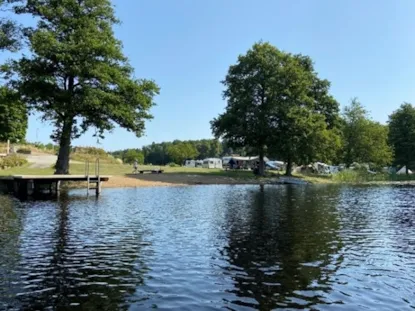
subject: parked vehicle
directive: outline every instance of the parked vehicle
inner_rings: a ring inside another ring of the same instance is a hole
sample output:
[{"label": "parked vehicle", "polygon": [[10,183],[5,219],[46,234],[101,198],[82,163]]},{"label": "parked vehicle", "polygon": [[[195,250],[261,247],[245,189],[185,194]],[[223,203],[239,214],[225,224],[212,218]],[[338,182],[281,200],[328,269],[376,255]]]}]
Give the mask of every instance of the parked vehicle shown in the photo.
[{"label": "parked vehicle", "polygon": [[208,158],[203,160],[203,164],[202,167],[205,168],[213,169],[215,168],[222,169],[222,167],[223,169],[222,160],[218,158]]}]

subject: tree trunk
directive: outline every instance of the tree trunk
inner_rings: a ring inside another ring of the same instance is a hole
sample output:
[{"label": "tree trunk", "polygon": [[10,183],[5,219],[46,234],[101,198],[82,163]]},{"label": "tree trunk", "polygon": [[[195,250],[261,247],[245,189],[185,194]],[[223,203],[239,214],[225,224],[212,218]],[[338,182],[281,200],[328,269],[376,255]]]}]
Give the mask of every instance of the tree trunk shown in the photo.
[{"label": "tree trunk", "polygon": [[59,144],[59,151],[55,169],[55,174],[65,174],[65,175],[69,174],[69,165],[70,149],[71,139],[72,127],[73,121],[71,120],[69,121],[65,121],[63,126]]},{"label": "tree trunk", "polygon": [[258,172],[259,176],[264,176],[265,174],[265,169],[264,156],[264,152],[262,148],[259,153],[259,165]]},{"label": "tree trunk", "polygon": [[286,172],[286,174],[284,175],[288,176],[292,176],[292,161],[290,157],[287,161]]}]

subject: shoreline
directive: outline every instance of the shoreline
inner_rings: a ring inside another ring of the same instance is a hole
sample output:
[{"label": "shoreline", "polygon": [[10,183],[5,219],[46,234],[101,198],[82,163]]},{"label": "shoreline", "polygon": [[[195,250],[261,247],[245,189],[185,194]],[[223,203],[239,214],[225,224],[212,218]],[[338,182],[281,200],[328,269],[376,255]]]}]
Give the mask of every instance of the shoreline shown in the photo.
[{"label": "shoreline", "polygon": [[[242,178],[237,178],[219,175],[199,174],[166,173],[165,173],[161,174],[148,174],[126,175],[111,176],[108,182],[102,182],[102,188],[133,188],[156,187],[188,186],[199,185],[257,185],[290,184],[304,185],[313,183],[305,181],[300,178],[292,177],[284,177],[258,178],[254,176],[251,178],[246,177]],[[86,182],[70,182],[65,185],[66,188],[82,188],[86,187]]]},{"label": "shoreline", "polygon": [[[415,181],[379,181],[357,182],[335,182],[328,180],[314,178],[288,177],[282,176],[275,178],[258,178],[253,176],[252,178],[237,178],[217,175],[199,174],[164,173],[162,174],[151,174],[123,175],[111,176],[108,182],[102,182],[102,188],[134,188],[157,187],[171,187],[182,186],[205,185],[279,185],[283,184],[304,185],[327,185],[382,186],[415,186]],[[75,188],[86,187],[82,183],[70,183],[67,188]]]},{"label": "shoreline", "polygon": [[[110,176],[109,181],[102,183],[102,188],[130,188],[169,187],[203,185],[279,185],[283,184],[304,185],[332,185],[355,186],[415,186],[415,180],[411,181],[373,181],[345,182],[333,181],[332,179],[320,178],[316,176],[298,176],[288,177],[281,175],[277,175],[273,177],[266,177],[260,178],[253,175],[237,175],[231,176],[212,173],[205,173],[181,172],[179,173],[145,174],[136,174],[114,175]],[[66,182],[61,185],[65,189],[79,189],[88,187],[86,182]]]}]

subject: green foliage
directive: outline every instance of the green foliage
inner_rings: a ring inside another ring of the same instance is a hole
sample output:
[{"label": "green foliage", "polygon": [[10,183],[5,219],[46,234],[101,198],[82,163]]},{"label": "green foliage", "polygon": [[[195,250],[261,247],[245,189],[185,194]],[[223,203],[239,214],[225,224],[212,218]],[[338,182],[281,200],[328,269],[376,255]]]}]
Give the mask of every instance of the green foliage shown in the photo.
[{"label": "green foliage", "polygon": [[[18,24],[10,19],[4,18],[0,18],[0,50],[8,50],[14,52],[18,50],[21,46],[21,30]],[[11,0],[0,0],[0,9],[4,9],[7,4]]]},{"label": "green foliage", "polygon": [[26,31],[25,35],[29,42],[31,57],[24,56],[20,59],[11,63],[9,69],[12,86],[18,89],[25,101],[32,108],[42,113],[44,120],[50,121],[56,126],[52,138],[59,142],[60,146],[56,173],[68,174],[70,145],[72,139],[78,137],[90,128],[96,128],[96,135],[102,138],[105,131],[111,130],[117,124],[141,137],[144,131],[145,120],[153,118],[148,111],[153,105],[153,97],[159,92],[159,88],[153,81],[133,78],[133,71],[122,51],[121,42],[114,37],[112,26],[118,22],[114,15],[114,10],[109,0],[80,1],[76,0],[57,1],[53,0],[35,0],[25,2],[15,9],[17,13],[29,13],[38,20],[37,28]]},{"label": "green foliage", "polygon": [[332,181],[339,183],[357,183],[380,182],[398,182],[415,180],[415,175],[405,175],[393,174],[378,172],[376,174],[370,173],[365,169],[361,169],[355,170],[347,169],[349,170],[344,170],[336,174],[332,175]]},{"label": "green foliage", "polygon": [[200,140],[194,140],[182,141],[176,140],[172,142],[153,143],[152,145],[145,146],[141,149],[129,149],[112,152],[112,155],[118,158],[124,159],[126,153],[130,150],[134,150],[143,152],[144,158],[144,163],[158,165],[164,165],[167,163],[173,162],[173,160],[168,153],[168,148],[173,145],[180,144],[190,144],[196,148],[198,154],[197,159],[203,159],[211,157],[220,157],[223,153],[223,144],[217,140],[213,139],[204,139]]},{"label": "green foliage", "polygon": [[381,124],[370,119],[367,112],[357,99],[353,99],[350,105],[344,109],[343,118],[344,155],[344,161],[348,166],[354,162],[363,163],[368,163],[375,167],[382,167],[391,163],[393,156],[392,150],[388,144],[388,127]]},{"label": "green foliage", "polygon": [[40,142],[37,142],[30,144],[39,150],[46,151],[57,151],[59,147],[51,143],[45,144],[44,144]]},{"label": "green foliage", "polygon": [[389,117],[389,141],[394,150],[395,156],[395,165],[406,166],[408,168],[415,168],[415,108],[411,104],[405,103]]},{"label": "green foliage", "polygon": [[349,170],[344,170],[340,172],[333,175],[332,177],[333,181],[341,183],[359,183],[368,181],[368,177],[374,178],[374,175],[370,175],[366,172],[363,170],[355,170],[347,169]]},{"label": "green foliage", "polygon": [[10,140],[11,143],[15,143],[21,141],[25,139],[28,123],[28,114],[26,106],[23,102],[20,101],[18,94],[14,91],[6,87],[2,86],[0,89],[0,141],[5,141]]},{"label": "green foliage", "polygon": [[171,162],[167,164],[167,166],[172,167],[179,167],[181,166],[173,162]]},{"label": "green foliage", "polygon": [[130,149],[126,151],[122,158],[123,162],[129,164],[131,164],[135,162],[136,160],[138,163],[139,164],[144,164],[144,153],[136,149]]},{"label": "green foliage", "polygon": [[76,153],[92,155],[99,157],[100,156],[107,157],[108,155],[108,154],[104,149],[95,147],[77,147],[79,146],[72,148],[72,153]]},{"label": "green foliage", "polygon": [[31,149],[26,147],[21,147],[23,148],[19,148],[16,152],[20,154],[31,154],[32,152],[32,150]]},{"label": "green foliage", "polygon": [[[227,106],[225,112],[211,122],[212,130],[216,137],[222,137],[227,143],[229,147],[246,147],[251,148],[262,158],[267,149],[269,154],[275,155],[288,162],[287,174],[291,175],[291,165],[294,161],[300,163],[312,161],[321,157],[328,158],[332,156],[332,151],[323,155],[325,151],[316,147],[316,143],[330,144],[329,140],[334,138],[337,132],[328,133],[337,126],[338,114],[338,104],[328,93],[330,83],[326,80],[320,80],[314,70],[311,59],[305,56],[286,53],[267,43],[257,43],[244,55],[239,56],[237,64],[230,66],[228,73],[223,83],[225,87],[224,97],[227,101]],[[336,136],[334,147],[338,148],[338,140]],[[263,166],[259,172],[263,174]]]},{"label": "green foliage", "polygon": [[1,169],[5,169],[9,168],[18,167],[27,164],[27,160],[24,158],[18,155],[12,154],[14,155],[9,155],[5,157],[0,158],[0,167]]},{"label": "green foliage", "polygon": [[196,147],[189,143],[180,143],[178,144],[174,144],[168,147],[167,152],[171,159],[177,164],[183,164],[186,159],[193,159],[197,157],[198,156],[198,152],[196,148]]},{"label": "green foliage", "polygon": [[102,162],[107,163],[111,163],[115,164],[118,163],[116,159],[111,155],[107,153],[104,149],[95,147],[73,147],[70,154],[70,159],[76,161],[83,162],[88,161],[92,163],[96,161],[98,159]]}]

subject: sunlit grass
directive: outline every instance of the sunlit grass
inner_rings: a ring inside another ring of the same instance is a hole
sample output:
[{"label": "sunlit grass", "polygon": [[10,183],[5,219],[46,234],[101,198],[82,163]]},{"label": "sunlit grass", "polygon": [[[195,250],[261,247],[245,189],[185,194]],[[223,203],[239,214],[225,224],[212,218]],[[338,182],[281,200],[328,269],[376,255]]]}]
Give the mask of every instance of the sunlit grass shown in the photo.
[{"label": "sunlit grass", "polygon": [[[162,169],[167,174],[183,174],[206,175],[225,176],[235,178],[253,178],[254,176],[252,171],[228,171],[217,169],[197,168],[179,167],[157,166],[139,166],[138,170],[155,170]],[[4,170],[0,170],[0,175],[4,176],[15,175],[49,175],[54,173],[54,168],[31,168],[30,164],[25,166]],[[134,173],[132,165],[100,163],[99,171],[100,175],[122,176]],[[75,175],[85,175],[85,164],[76,164],[74,163],[70,165],[70,174]],[[89,175],[95,175],[95,164],[90,162]]]},{"label": "sunlit grass", "polygon": [[[394,182],[415,180],[415,175],[381,174],[383,173],[374,174],[358,171],[346,170],[335,175],[320,175],[308,174],[310,175],[294,174],[293,177],[302,179],[311,183],[358,183],[381,182]],[[251,179],[256,178],[252,171],[234,170],[228,170],[200,168],[179,167],[159,166],[151,166],[141,165],[137,170],[154,170],[163,169],[165,174],[209,175],[210,176],[227,177],[237,179]],[[4,170],[0,170],[0,176],[19,175],[50,175],[54,173],[54,168],[31,168],[29,164],[24,166]],[[100,175],[123,176],[132,174],[134,166],[122,164],[100,163]],[[76,164],[74,163],[70,165],[70,173],[73,175],[85,175],[85,164]],[[277,172],[267,171],[267,177],[273,177],[284,172]],[[95,168],[94,163],[91,163],[89,172],[90,176],[95,174]]]},{"label": "sunlit grass", "polygon": [[51,168],[29,168],[30,164],[26,164],[26,165],[19,167],[12,168],[3,170],[0,170],[0,174],[1,176],[20,175],[48,175],[53,174],[54,170]]}]

